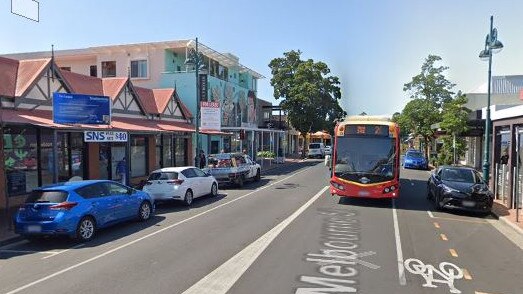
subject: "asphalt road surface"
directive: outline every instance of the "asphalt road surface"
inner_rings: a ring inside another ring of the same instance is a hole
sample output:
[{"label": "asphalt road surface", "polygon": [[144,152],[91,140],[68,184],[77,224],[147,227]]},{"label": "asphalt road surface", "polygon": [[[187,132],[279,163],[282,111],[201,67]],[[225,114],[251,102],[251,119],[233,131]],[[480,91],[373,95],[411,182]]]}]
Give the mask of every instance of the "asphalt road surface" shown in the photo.
[{"label": "asphalt road surface", "polygon": [[176,203],[158,206],[156,216],[146,223],[130,222],[100,231],[93,241],[83,244],[64,239],[47,239],[36,242],[21,241],[0,248],[0,293],[193,293],[202,294],[225,293],[297,293],[301,294],[330,293],[523,293],[523,244],[520,237],[491,217],[457,212],[435,212],[426,198],[427,171],[402,170],[401,197],[395,201],[341,199],[330,196],[327,189],[329,172],[320,160],[309,160],[270,171],[259,183],[249,183],[243,188],[223,187],[218,197],[197,199],[190,210]]}]

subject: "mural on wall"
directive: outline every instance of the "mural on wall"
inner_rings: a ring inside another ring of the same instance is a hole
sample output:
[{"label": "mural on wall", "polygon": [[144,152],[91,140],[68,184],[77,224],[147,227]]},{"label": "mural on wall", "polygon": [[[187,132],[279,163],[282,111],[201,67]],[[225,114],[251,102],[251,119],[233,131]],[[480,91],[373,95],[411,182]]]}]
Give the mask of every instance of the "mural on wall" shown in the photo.
[{"label": "mural on wall", "polygon": [[224,90],[224,97],[222,105],[222,126],[231,127],[229,126],[234,126],[235,120],[235,104],[233,100],[233,91],[232,86],[228,85],[227,85]]},{"label": "mural on wall", "polygon": [[212,86],[211,87],[211,97],[212,101],[221,101],[222,123],[222,127],[239,127],[243,124],[249,124],[256,125],[256,101],[254,91],[248,91],[242,88],[236,87],[229,83],[221,82]]}]

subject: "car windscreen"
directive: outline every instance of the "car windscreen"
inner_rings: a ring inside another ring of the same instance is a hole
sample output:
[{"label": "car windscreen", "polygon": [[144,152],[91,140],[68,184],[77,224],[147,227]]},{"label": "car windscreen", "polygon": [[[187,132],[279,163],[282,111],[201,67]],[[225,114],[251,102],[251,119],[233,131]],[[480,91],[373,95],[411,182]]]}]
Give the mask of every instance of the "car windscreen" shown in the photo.
[{"label": "car windscreen", "polygon": [[320,148],[320,144],[316,143],[311,143],[313,144],[309,144],[309,149],[318,149]]},{"label": "car windscreen", "polygon": [[378,182],[390,180],[394,179],[395,169],[395,159],[396,153],[394,140],[388,137],[366,136],[355,136],[351,137],[339,137],[336,146],[336,159],[334,169],[335,176],[349,180],[356,180],[363,175],[368,178],[373,182]]},{"label": "car windscreen", "polygon": [[441,176],[441,180],[447,181],[458,182],[471,183],[475,183],[475,178],[472,170],[466,169],[446,168],[442,170]]},{"label": "car windscreen", "polygon": [[30,193],[30,194],[26,200],[25,203],[60,203],[66,201],[68,194],[68,192],[64,191],[49,191],[35,190]]},{"label": "car windscreen", "polygon": [[408,152],[406,155],[406,157],[413,158],[424,158],[424,155],[420,152]]},{"label": "car windscreen", "polygon": [[169,180],[178,179],[178,173],[176,172],[154,172],[149,176],[148,180]]}]

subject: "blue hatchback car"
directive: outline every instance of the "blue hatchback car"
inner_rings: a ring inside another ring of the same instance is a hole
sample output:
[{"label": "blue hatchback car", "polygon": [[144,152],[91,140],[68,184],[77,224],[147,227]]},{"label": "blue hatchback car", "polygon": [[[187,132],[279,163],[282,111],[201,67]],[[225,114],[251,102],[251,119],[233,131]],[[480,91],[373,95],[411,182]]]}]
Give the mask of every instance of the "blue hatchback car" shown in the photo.
[{"label": "blue hatchback car", "polygon": [[38,188],[32,191],[25,203],[19,208],[14,220],[16,233],[28,238],[37,236],[52,235],[66,235],[81,241],[88,241],[93,238],[97,229],[103,228],[126,220],[137,219],[144,221],[148,220],[154,212],[154,200],[146,193],[113,181],[103,180],[87,180],[85,181],[59,183]]},{"label": "blue hatchback car", "polygon": [[422,152],[414,150],[408,150],[405,155],[403,164],[404,168],[423,169],[427,170],[428,168],[428,162],[426,158],[424,156]]}]

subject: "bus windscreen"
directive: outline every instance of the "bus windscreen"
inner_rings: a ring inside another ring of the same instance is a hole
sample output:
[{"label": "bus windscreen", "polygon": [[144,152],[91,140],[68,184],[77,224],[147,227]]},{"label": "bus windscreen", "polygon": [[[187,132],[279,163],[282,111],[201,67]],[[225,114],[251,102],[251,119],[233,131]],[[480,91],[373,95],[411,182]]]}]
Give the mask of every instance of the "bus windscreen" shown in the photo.
[{"label": "bus windscreen", "polygon": [[387,181],[393,179],[396,172],[395,167],[395,155],[396,157],[395,139],[383,136],[352,136],[348,137],[337,137],[336,156],[334,166],[334,175],[339,178],[351,181],[360,182],[361,177],[366,177],[369,184]]}]

